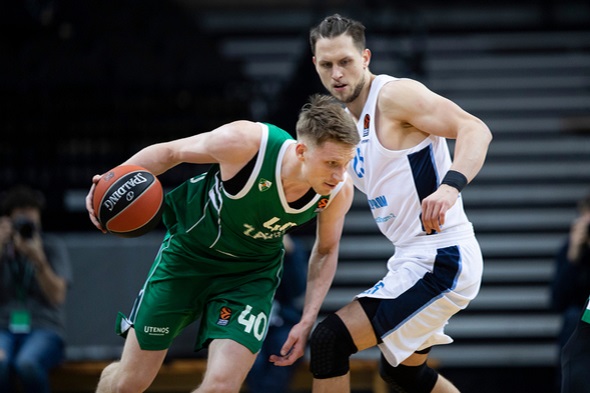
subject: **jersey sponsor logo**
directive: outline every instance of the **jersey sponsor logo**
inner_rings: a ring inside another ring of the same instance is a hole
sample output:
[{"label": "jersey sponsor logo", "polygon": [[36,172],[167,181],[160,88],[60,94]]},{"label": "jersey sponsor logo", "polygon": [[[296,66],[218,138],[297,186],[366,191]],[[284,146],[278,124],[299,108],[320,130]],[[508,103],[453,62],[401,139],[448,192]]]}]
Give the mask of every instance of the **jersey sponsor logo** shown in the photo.
[{"label": "jersey sponsor logo", "polygon": [[288,229],[292,227],[297,226],[297,224],[293,222],[279,223],[280,218],[274,217],[266,221],[263,225],[264,229],[258,229],[253,225],[244,222],[244,226],[246,229],[243,233],[247,236],[251,237],[255,239],[271,239],[275,238],[282,237]]},{"label": "jersey sponsor logo", "polygon": [[389,215],[381,217],[376,217],[375,220],[376,223],[384,223],[396,217],[393,213],[390,213]]},{"label": "jersey sponsor logo", "polygon": [[166,327],[144,326],[144,332],[150,335],[155,336],[162,336],[166,335],[170,333],[170,329],[171,328],[167,327]]},{"label": "jersey sponsor logo", "polygon": [[220,309],[219,316],[219,318],[216,325],[225,326],[228,324],[232,314],[232,310],[228,307],[225,306]]},{"label": "jersey sponsor logo", "polygon": [[363,129],[363,133],[362,137],[364,138],[368,136],[369,135],[370,121],[370,116],[369,114],[365,114],[364,119]]},{"label": "jersey sponsor logo", "polygon": [[263,178],[261,178],[258,183],[258,187],[260,192],[263,192],[268,190],[272,186],[272,182]]},{"label": "jersey sponsor logo", "polygon": [[368,200],[369,205],[371,210],[377,209],[388,206],[388,203],[386,197],[382,195],[375,198],[371,199]]},{"label": "jersey sponsor logo", "polygon": [[317,213],[322,211],[327,207],[329,200],[328,198],[321,198],[318,202],[316,206],[317,206],[314,212],[316,212]]}]

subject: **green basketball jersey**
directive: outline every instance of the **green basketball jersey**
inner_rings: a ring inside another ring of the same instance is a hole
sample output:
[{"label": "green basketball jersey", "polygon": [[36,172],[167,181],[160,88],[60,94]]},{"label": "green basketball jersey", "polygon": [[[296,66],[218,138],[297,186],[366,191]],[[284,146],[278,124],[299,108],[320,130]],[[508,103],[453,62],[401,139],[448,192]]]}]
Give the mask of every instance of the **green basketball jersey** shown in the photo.
[{"label": "green basketball jersey", "polygon": [[249,262],[275,258],[281,253],[283,236],[285,232],[313,219],[319,211],[328,204],[329,196],[316,195],[311,201],[301,208],[295,209],[289,206],[285,197],[281,180],[281,166],[284,155],[288,147],[296,142],[287,132],[273,125],[259,123],[263,130],[260,149],[253,169],[244,187],[234,196],[225,191],[218,164],[214,165],[205,173],[190,179],[166,195],[166,205],[163,220],[176,241],[180,241],[186,250],[200,254],[204,253],[213,259]]}]

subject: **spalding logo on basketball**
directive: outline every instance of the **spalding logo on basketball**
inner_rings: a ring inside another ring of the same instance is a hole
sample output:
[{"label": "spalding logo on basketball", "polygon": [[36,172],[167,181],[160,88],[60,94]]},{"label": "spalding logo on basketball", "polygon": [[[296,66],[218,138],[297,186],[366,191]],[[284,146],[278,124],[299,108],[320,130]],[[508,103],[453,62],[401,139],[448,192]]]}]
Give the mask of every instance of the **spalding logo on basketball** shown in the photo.
[{"label": "spalding logo on basketball", "polygon": [[134,165],[120,165],[105,173],[97,183],[93,197],[93,205],[96,216],[104,229],[111,233],[123,237],[138,237],[154,229],[160,220],[163,206],[163,189],[157,177],[144,168]]}]

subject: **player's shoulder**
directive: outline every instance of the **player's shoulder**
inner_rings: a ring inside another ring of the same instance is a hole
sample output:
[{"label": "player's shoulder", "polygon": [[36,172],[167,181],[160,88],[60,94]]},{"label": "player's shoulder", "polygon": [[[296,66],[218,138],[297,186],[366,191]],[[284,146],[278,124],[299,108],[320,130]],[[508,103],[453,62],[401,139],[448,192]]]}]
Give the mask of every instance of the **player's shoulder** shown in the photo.
[{"label": "player's shoulder", "polygon": [[400,78],[391,81],[383,86],[379,92],[378,99],[378,104],[381,109],[389,108],[390,109],[396,107],[400,108],[408,106],[413,107],[415,103],[423,100],[429,96],[429,90],[424,84],[416,80],[407,78]]},{"label": "player's shoulder", "polygon": [[249,120],[236,120],[226,124],[225,127],[233,132],[250,133],[256,132],[261,129],[261,123],[256,122]]},{"label": "player's shoulder", "polygon": [[255,122],[248,120],[237,120],[226,124],[218,129],[219,133],[228,139],[230,139],[238,142],[255,141],[260,140],[260,136],[262,132],[262,127],[260,123]]},{"label": "player's shoulder", "polygon": [[417,93],[426,89],[425,85],[419,81],[413,79],[407,78],[396,78],[384,84],[379,93],[380,99],[381,97],[388,98],[393,98],[402,99],[402,95],[401,97],[400,94]]}]

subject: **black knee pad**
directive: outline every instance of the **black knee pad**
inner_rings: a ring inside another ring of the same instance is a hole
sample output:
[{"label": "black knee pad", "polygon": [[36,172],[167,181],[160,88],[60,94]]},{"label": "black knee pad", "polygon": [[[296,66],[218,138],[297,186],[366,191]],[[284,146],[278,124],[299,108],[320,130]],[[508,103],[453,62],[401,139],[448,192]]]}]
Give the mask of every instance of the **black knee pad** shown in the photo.
[{"label": "black knee pad", "polygon": [[430,393],[434,387],[438,377],[438,373],[424,363],[419,366],[406,366],[401,364],[396,367],[391,366],[382,355],[380,365],[380,374],[384,381],[388,383],[395,393]]},{"label": "black knee pad", "polygon": [[345,375],[349,370],[349,359],[350,355],[358,351],[346,326],[340,318],[335,314],[330,314],[315,328],[311,336],[310,343],[310,351],[311,355],[310,370],[315,379],[325,379]]}]

